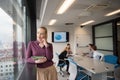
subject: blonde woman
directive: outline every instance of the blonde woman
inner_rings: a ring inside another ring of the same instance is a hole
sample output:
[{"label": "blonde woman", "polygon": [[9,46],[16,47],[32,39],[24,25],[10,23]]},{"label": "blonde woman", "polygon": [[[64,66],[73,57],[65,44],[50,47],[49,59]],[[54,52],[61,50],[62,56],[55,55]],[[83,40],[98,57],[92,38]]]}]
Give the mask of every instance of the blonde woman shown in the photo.
[{"label": "blonde woman", "polygon": [[[53,59],[53,48],[52,44],[47,42],[47,29],[44,27],[39,27],[37,31],[37,40],[35,41],[31,41],[29,42],[26,54],[27,62],[32,63],[38,64],[37,65],[37,80],[58,80],[57,76],[57,72],[53,64],[52,57]],[[33,56],[42,56],[42,57],[36,60],[37,59],[33,59]]]},{"label": "blonde woman", "polygon": [[[67,65],[67,69],[66,70],[69,75],[68,69],[69,71],[69,61],[65,59],[72,55],[72,50],[71,52],[70,44],[67,44],[67,45],[64,50],[60,53],[59,58],[60,59],[58,64],[61,64],[65,62]],[[62,60],[63,60],[63,61],[62,62]]]}]

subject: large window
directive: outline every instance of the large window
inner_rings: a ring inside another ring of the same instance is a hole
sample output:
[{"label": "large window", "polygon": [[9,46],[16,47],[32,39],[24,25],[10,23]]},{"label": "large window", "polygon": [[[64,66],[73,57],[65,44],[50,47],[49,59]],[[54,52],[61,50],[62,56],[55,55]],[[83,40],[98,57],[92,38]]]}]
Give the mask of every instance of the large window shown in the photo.
[{"label": "large window", "polygon": [[22,1],[24,0],[0,0],[0,80],[16,80],[17,78],[21,72],[23,68],[24,62],[25,43],[25,27],[26,23],[25,6],[22,5]]},{"label": "large window", "polygon": [[112,23],[108,23],[104,24],[98,25],[94,27],[94,42],[97,47],[97,49],[103,53],[104,54],[113,54],[113,28]]},{"label": "large window", "polygon": [[119,54],[117,54],[119,57],[119,64],[120,62],[120,20],[118,21],[117,22],[117,32],[116,30],[117,34],[117,44],[116,42],[117,46],[117,53]]}]

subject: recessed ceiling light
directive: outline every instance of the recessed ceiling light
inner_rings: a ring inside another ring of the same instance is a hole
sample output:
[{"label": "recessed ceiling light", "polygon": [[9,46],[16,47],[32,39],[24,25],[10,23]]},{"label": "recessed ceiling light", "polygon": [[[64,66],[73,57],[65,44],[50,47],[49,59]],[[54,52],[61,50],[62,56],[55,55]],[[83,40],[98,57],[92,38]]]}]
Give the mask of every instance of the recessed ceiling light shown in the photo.
[{"label": "recessed ceiling light", "polygon": [[118,21],[117,25],[120,26],[120,23]]},{"label": "recessed ceiling light", "polygon": [[81,24],[82,26],[95,22],[94,20],[90,20],[90,21],[85,22]]},{"label": "recessed ceiling light", "polygon": [[64,1],[60,8],[58,9],[57,14],[61,14],[65,12],[72,4],[75,0],[64,0]]},{"label": "recessed ceiling light", "polygon": [[57,19],[54,19],[50,20],[50,21],[48,25],[52,25],[55,24],[56,20]]},{"label": "recessed ceiling light", "polygon": [[110,16],[114,15],[118,13],[120,13],[120,9],[119,9],[117,10],[116,10],[105,15],[106,16]]}]

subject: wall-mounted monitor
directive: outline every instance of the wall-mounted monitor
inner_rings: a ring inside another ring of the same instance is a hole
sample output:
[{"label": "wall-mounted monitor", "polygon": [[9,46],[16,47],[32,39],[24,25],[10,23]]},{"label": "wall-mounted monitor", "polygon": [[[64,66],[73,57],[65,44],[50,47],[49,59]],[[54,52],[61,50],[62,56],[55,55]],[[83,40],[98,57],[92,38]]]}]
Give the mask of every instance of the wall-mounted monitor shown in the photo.
[{"label": "wall-mounted monitor", "polygon": [[68,42],[69,40],[69,32],[52,32],[52,42],[58,43],[61,42],[59,43],[64,42]]}]

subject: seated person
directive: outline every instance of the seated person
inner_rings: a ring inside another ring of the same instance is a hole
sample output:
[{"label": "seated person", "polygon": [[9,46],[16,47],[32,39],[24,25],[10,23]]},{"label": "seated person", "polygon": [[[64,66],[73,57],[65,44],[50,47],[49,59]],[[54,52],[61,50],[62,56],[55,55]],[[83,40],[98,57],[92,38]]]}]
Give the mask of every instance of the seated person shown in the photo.
[{"label": "seated person", "polygon": [[91,50],[91,46],[93,46],[93,44],[88,44],[87,48],[88,46],[90,51],[88,54],[88,57],[91,57],[92,59],[93,55],[93,51]]},{"label": "seated person", "polygon": [[98,60],[102,60],[103,58],[104,54],[101,53],[97,51],[97,47],[94,45],[90,45],[89,47],[93,53],[93,58]]},{"label": "seated person", "polygon": [[[60,59],[58,64],[61,64],[65,62],[67,64],[67,68],[66,70],[68,73],[69,67],[69,61],[68,60],[64,60],[69,57],[72,53],[70,46],[70,44],[67,44],[66,48],[63,50],[59,56],[59,60]],[[62,60],[63,60],[63,61],[62,62]]]}]

